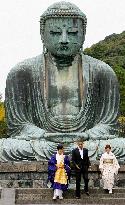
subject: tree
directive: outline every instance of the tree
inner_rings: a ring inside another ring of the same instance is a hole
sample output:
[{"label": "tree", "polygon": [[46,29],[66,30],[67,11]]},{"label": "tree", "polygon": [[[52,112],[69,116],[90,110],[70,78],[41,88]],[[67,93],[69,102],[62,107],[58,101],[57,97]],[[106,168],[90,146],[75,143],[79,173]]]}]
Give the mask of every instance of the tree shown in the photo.
[{"label": "tree", "polygon": [[84,54],[86,54],[98,59],[99,59],[105,62],[111,66],[115,72],[117,76],[119,82],[120,98],[120,114],[123,116],[125,116],[125,77],[125,31],[120,34],[113,34],[109,36],[108,36],[103,40],[98,43],[93,45],[89,48],[87,48],[84,50]]},{"label": "tree", "polygon": [[5,111],[4,102],[2,102],[2,96],[0,93],[0,138],[8,136],[7,135],[7,128],[5,115]]}]

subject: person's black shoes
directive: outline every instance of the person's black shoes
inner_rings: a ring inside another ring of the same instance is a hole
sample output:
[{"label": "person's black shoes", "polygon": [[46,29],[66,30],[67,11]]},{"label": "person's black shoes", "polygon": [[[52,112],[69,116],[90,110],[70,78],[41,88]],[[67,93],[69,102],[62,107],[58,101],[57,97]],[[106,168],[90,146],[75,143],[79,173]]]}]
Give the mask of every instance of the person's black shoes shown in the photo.
[{"label": "person's black shoes", "polygon": [[107,195],[109,193],[108,189],[104,189],[104,191]]},{"label": "person's black shoes", "polygon": [[76,196],[76,199],[80,199],[81,197],[80,196]]},{"label": "person's black shoes", "polygon": [[85,192],[86,195],[89,196],[90,196],[89,192]]}]

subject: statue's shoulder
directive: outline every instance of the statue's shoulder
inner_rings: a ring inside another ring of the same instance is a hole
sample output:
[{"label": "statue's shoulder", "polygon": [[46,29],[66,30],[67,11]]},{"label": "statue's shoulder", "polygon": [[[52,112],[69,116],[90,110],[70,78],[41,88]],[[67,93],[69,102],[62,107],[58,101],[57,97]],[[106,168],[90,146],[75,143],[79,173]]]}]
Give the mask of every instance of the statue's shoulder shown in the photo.
[{"label": "statue's shoulder", "polygon": [[94,67],[98,68],[99,71],[99,69],[107,71],[114,72],[113,70],[109,65],[102,61],[90,56],[86,55],[83,54],[83,58],[86,63],[92,65]]},{"label": "statue's shoulder", "polygon": [[91,69],[95,76],[96,75],[100,76],[100,78],[102,77],[109,80],[110,79],[111,79],[115,82],[113,83],[117,83],[118,79],[117,81],[117,77],[113,69],[109,65],[102,61],[87,55],[84,55],[83,53],[83,67],[84,65],[87,69],[88,71],[89,67]]},{"label": "statue's shoulder", "polygon": [[26,59],[24,61],[20,62],[13,67],[10,71],[8,75],[9,76],[17,73],[24,72],[29,72],[27,71],[31,72],[30,71],[39,69],[41,67],[42,69],[43,60],[43,56],[41,55],[43,54],[39,55],[38,56]]}]

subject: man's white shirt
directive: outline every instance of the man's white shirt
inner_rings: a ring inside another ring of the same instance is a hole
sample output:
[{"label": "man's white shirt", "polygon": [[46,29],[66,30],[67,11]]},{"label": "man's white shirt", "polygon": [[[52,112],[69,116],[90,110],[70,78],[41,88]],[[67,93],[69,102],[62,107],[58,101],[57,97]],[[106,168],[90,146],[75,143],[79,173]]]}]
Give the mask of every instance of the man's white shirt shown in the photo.
[{"label": "man's white shirt", "polygon": [[81,158],[83,159],[83,149],[78,148],[80,153]]}]

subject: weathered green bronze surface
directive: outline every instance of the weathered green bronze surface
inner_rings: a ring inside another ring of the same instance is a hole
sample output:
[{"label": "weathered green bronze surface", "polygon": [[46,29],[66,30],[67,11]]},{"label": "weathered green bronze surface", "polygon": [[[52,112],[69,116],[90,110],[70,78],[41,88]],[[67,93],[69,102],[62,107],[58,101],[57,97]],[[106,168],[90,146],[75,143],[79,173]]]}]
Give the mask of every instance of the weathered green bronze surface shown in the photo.
[{"label": "weathered green bronze surface", "polygon": [[49,158],[51,154],[55,152],[58,143],[63,142],[66,146],[65,150],[68,154],[73,149],[74,143],[78,138],[83,137],[87,140],[87,144],[91,158],[97,158],[96,146],[99,146],[99,152],[101,153],[105,144],[108,143],[112,144],[114,152],[118,154],[119,158],[123,156],[123,149],[118,149],[118,147],[124,146],[125,142],[120,145],[118,137],[117,122],[119,103],[119,95],[117,78],[112,68],[103,62],[83,54],[82,49],[85,37],[87,20],[85,14],[75,5],[68,2],[60,2],[54,4],[47,9],[40,18],[40,32],[43,45],[43,54],[33,58],[25,60],[14,67],[8,75],[6,85],[6,112],[10,138],[0,140],[1,153],[0,154],[1,160],[30,160],[35,159],[40,160]]}]

